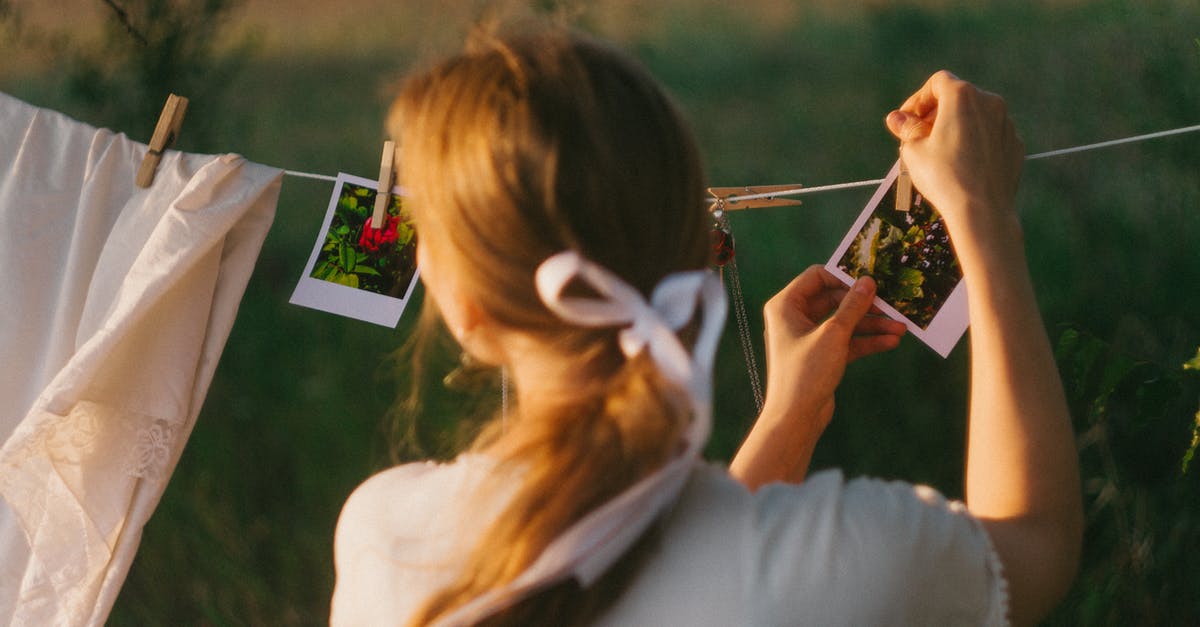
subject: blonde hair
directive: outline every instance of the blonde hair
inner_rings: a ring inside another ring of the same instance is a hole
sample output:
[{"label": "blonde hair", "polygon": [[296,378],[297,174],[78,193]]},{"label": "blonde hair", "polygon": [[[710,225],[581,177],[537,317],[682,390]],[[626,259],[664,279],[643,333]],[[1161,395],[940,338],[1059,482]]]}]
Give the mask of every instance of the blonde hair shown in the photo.
[{"label": "blonde hair", "polygon": [[[550,255],[571,248],[614,272],[646,295],[668,273],[705,267],[709,263],[708,220],[702,200],[703,173],[695,141],[674,105],[649,74],[621,53],[601,43],[562,29],[546,27],[513,35],[477,34],[466,51],[408,79],[393,106],[387,126],[400,145],[400,180],[411,192],[410,204],[423,247],[427,245],[491,321],[534,337],[546,348],[572,357],[580,375],[572,397],[547,409],[516,408],[518,419],[509,419],[504,463],[519,469],[520,487],[473,553],[459,579],[430,599],[411,624],[426,624],[488,590],[509,582],[533,561],[555,536],[593,509],[663,464],[674,452],[689,415],[680,390],[666,382],[645,355],[626,360],[618,348],[615,329],[584,328],[562,322],[540,302],[534,283],[535,268]],[[492,624],[581,621],[609,600],[604,585],[584,592],[567,583],[544,591],[487,621]]]}]

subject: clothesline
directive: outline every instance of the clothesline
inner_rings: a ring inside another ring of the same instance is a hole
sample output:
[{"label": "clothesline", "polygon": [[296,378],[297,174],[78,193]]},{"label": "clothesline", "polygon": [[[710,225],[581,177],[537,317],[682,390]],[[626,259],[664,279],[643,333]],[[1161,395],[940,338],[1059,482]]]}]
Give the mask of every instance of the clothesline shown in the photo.
[{"label": "clothesline", "polygon": [[333,176],[290,170],[284,170],[284,175],[302,178],[307,178],[335,182],[337,179]]},{"label": "clothesline", "polygon": [[[1033,160],[1057,156],[1157,138],[1191,132],[1200,131],[1200,125],[1194,125],[1162,131],[1101,142],[1071,147],[1026,155],[1025,160]],[[883,183],[885,179],[868,180],[811,187],[798,188],[739,196],[737,201],[742,202],[752,200],[813,193],[860,187],[878,186]]]},{"label": "clothesline", "polygon": [[[1104,148],[1123,144],[1200,131],[1200,124],[1106,141],[1059,149],[1026,155],[1025,160],[1029,161]],[[809,187],[800,187],[787,190],[740,196],[739,201],[805,194],[880,185],[885,179],[874,179]],[[337,180],[334,176],[291,170],[284,170],[285,175],[333,182]]]}]

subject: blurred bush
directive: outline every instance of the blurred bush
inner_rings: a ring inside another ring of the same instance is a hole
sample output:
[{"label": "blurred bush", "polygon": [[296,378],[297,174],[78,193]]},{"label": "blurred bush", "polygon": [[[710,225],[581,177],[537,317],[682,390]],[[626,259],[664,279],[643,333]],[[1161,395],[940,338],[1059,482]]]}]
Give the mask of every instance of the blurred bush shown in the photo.
[{"label": "blurred bush", "polygon": [[[25,11],[35,9],[18,0],[0,1],[0,18],[6,22],[11,40],[54,59],[55,71],[44,78],[55,90],[60,109],[95,125],[124,131],[133,137],[148,140],[169,92],[190,98],[186,133],[182,134],[179,148],[207,153],[223,147],[212,140],[223,135],[216,127],[221,123],[227,91],[254,51],[254,37],[246,35],[233,42],[222,35],[242,0],[95,0],[95,7],[104,18],[97,32],[80,35],[24,22]],[[62,4],[54,8],[65,25],[77,21],[68,14],[82,7]]]},{"label": "blurred bush", "polygon": [[1075,418],[1086,510],[1086,534],[1080,576],[1068,599],[1055,614],[1053,623],[1068,625],[1192,625],[1200,614],[1200,582],[1194,576],[1194,549],[1200,545],[1200,486],[1194,469],[1189,473],[1187,462],[1195,450],[1194,435],[1200,427],[1200,373],[1179,366],[1157,364],[1122,353],[1104,340],[1073,328],[1065,328],[1059,337],[1057,355]]}]

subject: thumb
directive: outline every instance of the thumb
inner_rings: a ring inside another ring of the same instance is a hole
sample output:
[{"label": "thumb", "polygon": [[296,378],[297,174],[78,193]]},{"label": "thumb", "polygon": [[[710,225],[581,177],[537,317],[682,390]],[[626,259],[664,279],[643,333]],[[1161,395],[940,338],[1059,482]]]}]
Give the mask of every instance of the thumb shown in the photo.
[{"label": "thumb", "polygon": [[866,315],[870,311],[875,293],[876,285],[874,279],[868,276],[863,276],[858,278],[853,286],[847,293],[840,303],[837,310],[831,318],[837,325],[846,329],[851,332]]},{"label": "thumb", "polygon": [[932,129],[931,125],[920,117],[900,110],[894,110],[886,117],[885,122],[890,132],[902,142],[920,139],[929,135]]}]

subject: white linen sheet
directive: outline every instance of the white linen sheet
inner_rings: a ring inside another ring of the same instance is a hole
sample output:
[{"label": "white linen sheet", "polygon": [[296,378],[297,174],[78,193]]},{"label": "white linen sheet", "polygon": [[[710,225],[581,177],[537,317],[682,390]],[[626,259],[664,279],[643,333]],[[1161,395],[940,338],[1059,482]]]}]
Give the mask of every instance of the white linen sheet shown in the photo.
[{"label": "white linen sheet", "polygon": [[102,625],[107,618],[140,540],[142,528],[156,506],[197,417],[261,246],[274,216],[282,172],[232,155],[214,156],[166,152],[150,189],[136,188],[133,179],[147,146],[0,93],[0,357],[0,625]]}]

